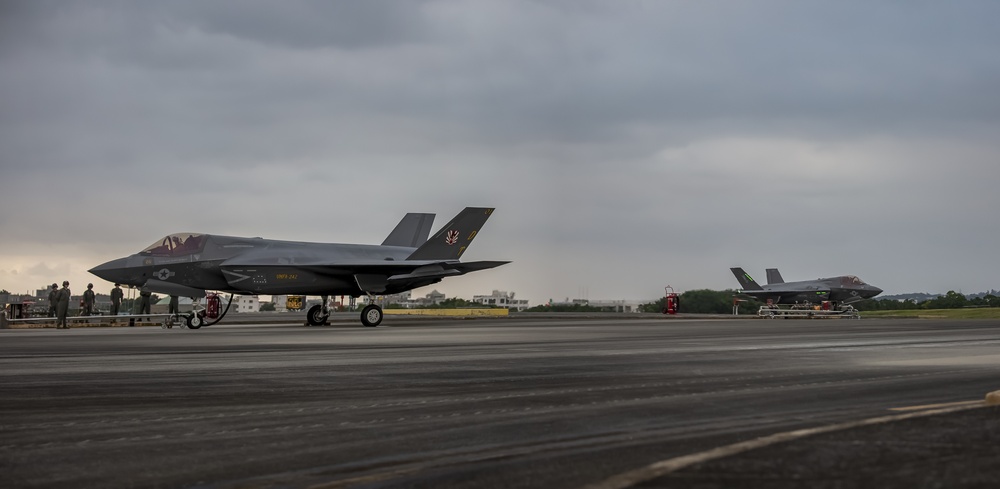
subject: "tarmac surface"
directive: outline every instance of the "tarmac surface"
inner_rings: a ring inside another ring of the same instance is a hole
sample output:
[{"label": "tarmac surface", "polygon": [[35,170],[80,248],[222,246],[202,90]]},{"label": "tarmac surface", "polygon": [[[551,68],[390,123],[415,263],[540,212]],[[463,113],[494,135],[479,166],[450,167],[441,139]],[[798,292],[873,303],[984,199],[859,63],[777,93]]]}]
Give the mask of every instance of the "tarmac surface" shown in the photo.
[{"label": "tarmac surface", "polygon": [[[667,460],[793,431],[923,410],[942,404],[981,401],[986,393],[1000,389],[1000,322],[991,320],[755,320],[598,317],[417,320],[387,316],[379,328],[363,328],[352,314],[321,328],[297,324],[222,324],[202,329],[106,328],[0,330],[0,487],[186,487],[209,488],[260,487],[594,487],[614,477]],[[768,445],[637,481],[625,487],[993,487],[1000,478],[1000,413],[996,407],[979,408],[831,432]]]}]

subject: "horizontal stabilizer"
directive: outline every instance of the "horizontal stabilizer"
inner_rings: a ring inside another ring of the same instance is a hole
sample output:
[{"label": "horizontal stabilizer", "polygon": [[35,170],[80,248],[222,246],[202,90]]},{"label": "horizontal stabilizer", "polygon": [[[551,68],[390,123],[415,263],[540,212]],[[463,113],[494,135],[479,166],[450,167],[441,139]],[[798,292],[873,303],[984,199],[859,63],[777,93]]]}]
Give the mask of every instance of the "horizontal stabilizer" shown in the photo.
[{"label": "horizontal stabilizer", "polygon": [[461,271],[461,274],[498,267],[510,263],[509,261],[477,261],[475,262],[458,263],[449,265],[449,267]]},{"label": "horizontal stabilizer", "polygon": [[429,278],[442,278],[452,276],[462,275],[463,272],[452,269],[446,269],[439,265],[431,265],[418,268],[409,273],[390,276],[387,281],[391,283],[405,282],[428,279]]},{"label": "horizontal stabilizer", "polygon": [[504,261],[480,261],[476,262],[462,263],[454,262],[422,266],[408,273],[390,276],[387,280],[391,283],[407,282],[412,281],[428,279],[440,279],[445,277],[461,275],[470,272],[493,268],[510,262]]}]

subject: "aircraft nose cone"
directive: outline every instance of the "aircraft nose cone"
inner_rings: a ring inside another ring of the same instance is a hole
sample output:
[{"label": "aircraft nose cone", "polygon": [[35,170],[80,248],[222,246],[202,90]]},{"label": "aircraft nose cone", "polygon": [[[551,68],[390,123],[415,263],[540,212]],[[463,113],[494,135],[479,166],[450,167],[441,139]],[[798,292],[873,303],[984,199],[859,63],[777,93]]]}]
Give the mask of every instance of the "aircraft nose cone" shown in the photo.
[{"label": "aircraft nose cone", "polygon": [[874,297],[882,293],[884,291],[883,290],[877,287],[871,286],[869,286],[869,296],[867,297]]},{"label": "aircraft nose cone", "polygon": [[123,282],[123,278],[127,267],[127,258],[120,258],[118,259],[112,260],[97,266],[89,270],[89,272],[101,278],[110,282]]}]

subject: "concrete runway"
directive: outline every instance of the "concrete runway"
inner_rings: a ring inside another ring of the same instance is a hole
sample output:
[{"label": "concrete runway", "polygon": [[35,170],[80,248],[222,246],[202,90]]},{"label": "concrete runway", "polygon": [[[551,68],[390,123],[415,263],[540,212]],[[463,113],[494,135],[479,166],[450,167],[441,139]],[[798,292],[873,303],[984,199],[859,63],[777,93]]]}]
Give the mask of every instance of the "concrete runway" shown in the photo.
[{"label": "concrete runway", "polygon": [[390,317],[378,328],[361,328],[354,317],[328,327],[265,324],[212,326],[201,330],[146,328],[0,330],[0,487],[323,487],[581,487],[654,462],[775,433],[889,414],[892,408],[975,400],[1000,387],[1000,324],[996,321],[904,320],[744,320],[624,319],[611,315],[598,319],[412,320]]}]

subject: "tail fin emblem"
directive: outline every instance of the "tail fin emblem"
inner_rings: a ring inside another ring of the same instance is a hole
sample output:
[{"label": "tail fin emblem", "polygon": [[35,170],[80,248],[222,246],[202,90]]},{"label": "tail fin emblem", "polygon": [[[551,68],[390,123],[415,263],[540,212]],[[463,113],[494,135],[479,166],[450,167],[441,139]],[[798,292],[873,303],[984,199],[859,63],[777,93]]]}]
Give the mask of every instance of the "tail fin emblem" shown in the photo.
[{"label": "tail fin emblem", "polygon": [[450,245],[454,245],[458,241],[459,235],[459,231],[455,230],[450,230],[446,235],[445,240],[446,244]]}]

